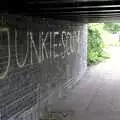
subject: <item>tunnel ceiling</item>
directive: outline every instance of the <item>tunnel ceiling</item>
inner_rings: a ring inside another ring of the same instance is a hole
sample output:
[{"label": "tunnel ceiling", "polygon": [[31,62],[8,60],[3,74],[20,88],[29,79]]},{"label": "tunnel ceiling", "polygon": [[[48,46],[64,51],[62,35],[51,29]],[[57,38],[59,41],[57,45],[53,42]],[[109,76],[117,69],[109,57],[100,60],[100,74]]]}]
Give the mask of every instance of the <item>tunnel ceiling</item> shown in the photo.
[{"label": "tunnel ceiling", "polygon": [[[33,0],[19,1],[15,0],[17,1],[13,3],[11,1],[8,5],[8,8],[2,9],[4,11],[5,9],[8,13],[21,14],[36,16],[50,17],[56,19],[69,20],[83,22],[96,22],[117,20],[118,22],[120,19],[120,1],[99,0],[98,1],[92,0],[54,0]],[[6,2],[5,1],[4,6],[6,6]]]}]

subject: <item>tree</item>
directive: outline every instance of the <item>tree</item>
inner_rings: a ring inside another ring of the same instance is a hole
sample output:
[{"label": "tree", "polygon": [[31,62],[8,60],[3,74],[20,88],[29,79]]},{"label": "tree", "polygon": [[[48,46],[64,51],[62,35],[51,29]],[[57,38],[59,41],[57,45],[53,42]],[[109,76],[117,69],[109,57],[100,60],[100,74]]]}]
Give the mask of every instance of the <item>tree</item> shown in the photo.
[{"label": "tree", "polygon": [[120,31],[120,23],[114,23],[110,22],[112,23],[104,23],[104,29],[109,32],[112,33],[116,33]]},{"label": "tree", "polygon": [[103,41],[101,35],[103,31],[103,24],[101,23],[91,23],[89,24],[88,25],[88,57],[87,55],[88,59],[88,65],[100,62],[101,61],[105,58],[107,58],[107,57],[104,52],[103,49],[104,46]]}]

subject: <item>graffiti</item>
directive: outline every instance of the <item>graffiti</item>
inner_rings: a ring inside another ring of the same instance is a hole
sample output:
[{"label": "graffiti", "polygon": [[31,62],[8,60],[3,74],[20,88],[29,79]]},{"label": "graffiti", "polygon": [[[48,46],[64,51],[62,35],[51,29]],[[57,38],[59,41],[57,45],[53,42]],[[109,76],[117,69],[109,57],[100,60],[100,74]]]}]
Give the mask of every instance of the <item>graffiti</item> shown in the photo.
[{"label": "graffiti", "polygon": [[[27,31],[27,30],[22,33],[24,31],[17,29],[13,30],[13,31],[9,29],[7,28],[0,28],[0,36],[2,33],[6,34],[7,38],[7,47],[8,51],[7,54],[8,58],[6,62],[7,62],[6,69],[2,70],[2,73],[0,73],[0,79],[4,79],[7,74],[9,71],[10,66],[12,57],[11,46],[11,42],[15,43],[13,45],[13,46],[15,53],[15,58],[16,64],[18,68],[22,68],[26,66],[28,63],[29,61],[29,65],[33,65],[36,58],[37,63],[39,64],[43,61],[49,58],[51,59],[51,58],[53,59],[57,57],[65,58],[66,56],[71,54],[75,51],[76,55],[79,50],[80,39],[79,37],[80,31],[74,31],[72,32],[68,31],[64,31],[58,32],[60,31],[50,32],[39,32]],[[14,33],[14,36],[11,40],[11,31]],[[4,37],[0,37],[2,40],[3,38]],[[0,42],[1,46],[3,45]],[[77,47],[77,52],[76,50]],[[0,67],[1,69],[1,65]]]},{"label": "graffiti", "polygon": [[67,36],[66,47],[70,49],[67,49],[67,53],[69,56],[71,52],[72,54],[74,50],[73,49],[73,45],[72,34],[69,32],[67,32],[66,35]]},{"label": "graffiti", "polygon": [[0,74],[0,79],[3,79],[7,74],[9,69],[10,63],[11,52],[10,51],[10,36],[9,29],[7,28],[1,28],[0,31],[0,33],[5,33],[3,32],[7,33],[8,45],[8,59],[6,69],[2,74],[1,76]]},{"label": "graffiti", "polygon": [[[24,59],[22,64],[19,63],[18,57],[18,53],[17,49],[18,47],[17,43],[18,31],[15,30],[15,47],[16,59],[17,64],[19,68],[25,67],[24,66],[25,64],[27,59],[28,53],[28,47],[29,43],[27,38],[27,51]],[[27,35],[28,37],[28,32]]]},{"label": "graffiti", "polygon": [[17,120],[34,120],[34,116],[32,108],[30,109],[19,115],[18,115],[11,119],[14,120],[12,119]]},{"label": "graffiti", "polygon": [[[46,58],[48,58],[48,55],[45,43],[47,39],[48,35],[48,31],[45,36],[45,38],[42,37],[42,56],[42,60],[46,59],[43,57],[45,57],[44,54],[44,50],[45,52]],[[44,32],[42,32],[42,35],[43,37]]]},{"label": "graffiti", "polygon": [[54,55],[53,55],[55,59],[58,55],[57,53],[56,55],[56,50],[58,46],[57,42],[58,42],[57,36],[59,35],[59,32],[54,32],[54,42],[53,47],[54,45],[54,51],[53,49],[54,53]]},{"label": "graffiti", "polygon": [[[39,64],[41,62],[40,49],[39,47],[38,50],[39,48],[38,52],[37,49],[35,45],[35,42],[33,38],[33,33],[31,32],[29,33],[30,37],[30,41],[31,55],[31,64],[33,64],[33,52],[32,48],[34,48],[35,54],[37,58]],[[37,43],[40,44],[40,43],[41,42]],[[38,46],[40,47],[40,45]]]},{"label": "graffiti", "polygon": [[8,16],[4,16],[4,15],[0,17],[0,25],[4,25],[8,22],[7,17]]}]

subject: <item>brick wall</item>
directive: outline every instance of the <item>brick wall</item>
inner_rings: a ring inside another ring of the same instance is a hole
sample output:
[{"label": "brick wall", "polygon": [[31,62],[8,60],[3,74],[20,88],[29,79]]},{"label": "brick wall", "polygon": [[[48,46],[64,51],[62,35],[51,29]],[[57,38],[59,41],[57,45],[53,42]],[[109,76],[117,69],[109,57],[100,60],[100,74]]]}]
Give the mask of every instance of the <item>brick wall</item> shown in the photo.
[{"label": "brick wall", "polygon": [[87,29],[87,25],[82,24],[68,21],[55,20],[51,19],[26,17],[15,15],[1,15],[0,18],[0,62],[0,116],[1,120],[38,120],[42,108],[47,102],[50,98],[54,99],[57,98],[62,97],[64,93],[76,83],[81,77],[84,73],[86,68],[86,44],[87,36],[86,38]]}]

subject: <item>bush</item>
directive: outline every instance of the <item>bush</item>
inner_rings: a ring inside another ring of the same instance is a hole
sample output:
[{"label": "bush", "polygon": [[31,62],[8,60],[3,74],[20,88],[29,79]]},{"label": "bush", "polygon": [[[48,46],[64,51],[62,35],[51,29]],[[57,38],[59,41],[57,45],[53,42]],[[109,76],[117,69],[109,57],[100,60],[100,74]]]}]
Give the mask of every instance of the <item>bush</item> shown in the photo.
[{"label": "bush", "polygon": [[101,33],[101,32],[98,27],[97,24],[89,24],[88,29],[88,58],[87,56],[88,60],[88,65],[95,64],[104,60],[104,58],[107,58],[107,55],[103,50],[104,45],[102,40]]},{"label": "bush", "polygon": [[104,23],[104,29],[109,32],[113,34],[119,32],[120,30],[120,23],[114,23],[110,22],[112,23]]}]

